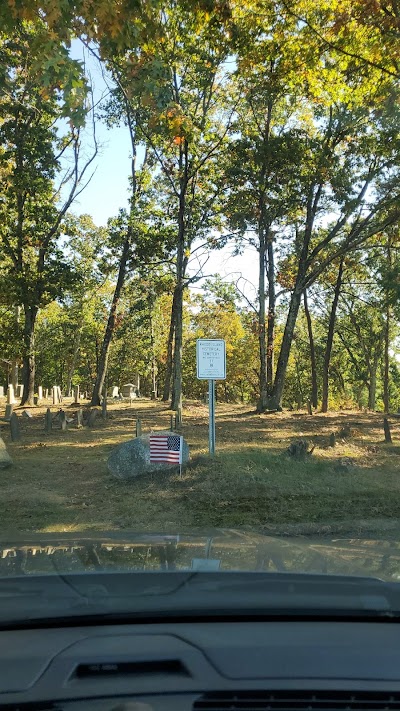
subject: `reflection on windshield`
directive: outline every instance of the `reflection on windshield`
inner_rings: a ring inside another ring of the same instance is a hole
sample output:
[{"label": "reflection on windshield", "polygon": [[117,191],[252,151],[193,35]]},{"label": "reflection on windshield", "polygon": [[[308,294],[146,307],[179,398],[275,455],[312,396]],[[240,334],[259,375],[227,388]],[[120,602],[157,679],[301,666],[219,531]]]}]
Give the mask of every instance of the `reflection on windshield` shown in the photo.
[{"label": "reflection on windshield", "polygon": [[143,536],[138,538],[126,536],[119,540],[99,536],[98,540],[87,540],[74,537],[62,537],[51,542],[33,542],[18,546],[0,545],[0,576],[104,571],[124,571],[227,570],[294,572],[371,576],[389,580],[400,580],[400,543],[353,539],[322,540],[300,540],[250,535],[230,536]]}]

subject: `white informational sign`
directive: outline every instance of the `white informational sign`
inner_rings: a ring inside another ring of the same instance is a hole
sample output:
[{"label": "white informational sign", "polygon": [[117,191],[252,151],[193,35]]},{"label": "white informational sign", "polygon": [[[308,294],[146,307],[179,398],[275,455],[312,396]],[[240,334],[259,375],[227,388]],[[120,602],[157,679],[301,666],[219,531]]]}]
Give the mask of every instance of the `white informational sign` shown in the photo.
[{"label": "white informational sign", "polygon": [[197,371],[197,379],[215,380],[226,379],[226,356],[225,341],[221,339],[197,339],[196,351]]},{"label": "white informational sign", "polygon": [[221,561],[218,559],[207,559],[193,558],[191,566],[192,570],[201,571],[211,571],[211,572],[220,570],[220,565]]}]

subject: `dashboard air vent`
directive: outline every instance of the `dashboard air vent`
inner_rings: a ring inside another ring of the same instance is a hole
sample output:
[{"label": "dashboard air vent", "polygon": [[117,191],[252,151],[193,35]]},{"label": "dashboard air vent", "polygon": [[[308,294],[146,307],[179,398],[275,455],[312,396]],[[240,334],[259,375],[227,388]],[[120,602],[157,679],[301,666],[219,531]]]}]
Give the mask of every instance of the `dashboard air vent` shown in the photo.
[{"label": "dashboard air vent", "polygon": [[74,676],[81,679],[90,679],[102,677],[122,676],[135,675],[133,676],[157,675],[190,676],[189,672],[179,660],[153,660],[125,662],[118,661],[95,663],[83,663],[77,666],[75,670]]}]

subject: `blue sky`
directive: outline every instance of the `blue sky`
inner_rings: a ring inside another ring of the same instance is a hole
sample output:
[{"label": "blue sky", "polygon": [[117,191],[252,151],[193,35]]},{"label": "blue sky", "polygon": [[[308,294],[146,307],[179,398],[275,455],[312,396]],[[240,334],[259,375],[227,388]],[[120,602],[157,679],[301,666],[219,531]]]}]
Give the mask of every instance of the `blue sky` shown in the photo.
[{"label": "blue sky", "polygon": [[96,131],[100,147],[99,153],[95,162],[95,172],[91,181],[75,203],[73,208],[74,212],[90,214],[98,226],[105,225],[108,218],[117,214],[119,209],[128,205],[129,176],[130,170],[129,137],[126,127],[118,127],[108,131],[103,123],[98,122]]}]

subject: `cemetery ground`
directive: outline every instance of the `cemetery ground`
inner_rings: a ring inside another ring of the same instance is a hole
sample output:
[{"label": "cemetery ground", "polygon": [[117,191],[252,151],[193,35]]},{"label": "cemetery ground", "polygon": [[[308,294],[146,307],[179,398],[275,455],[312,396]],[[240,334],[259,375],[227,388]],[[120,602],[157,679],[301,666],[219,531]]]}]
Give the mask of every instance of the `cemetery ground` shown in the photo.
[{"label": "cemetery ground", "polygon": [[[169,429],[171,413],[165,404],[143,400],[108,405],[108,420],[98,417],[93,428],[71,426],[64,432],[58,425],[48,434],[43,430],[46,407],[14,408],[19,416],[28,408],[33,418],[19,417],[22,433],[20,442],[11,442],[8,424],[1,418],[1,434],[14,461],[14,467],[0,471],[0,535],[24,531],[52,532],[125,529],[166,533],[185,533],[202,529],[243,527],[261,532],[291,534],[359,534],[394,535],[400,531],[400,419],[390,418],[393,444],[384,444],[382,414],[344,411],[325,415],[300,412],[258,415],[247,405],[217,404],[217,455],[213,461],[208,455],[208,407],[194,400],[184,403],[182,433],[190,445],[192,461],[180,477],[178,472],[146,475],[129,482],[117,480],[107,471],[107,459],[114,446],[135,436],[136,417],[140,417],[143,431]],[[288,446],[301,438],[315,446],[313,452],[298,460],[286,454]],[[67,399],[62,405],[69,417],[78,408]],[[336,447],[329,446],[331,432],[336,432]],[[0,403],[0,418],[4,415],[5,404]],[[342,437],[346,425],[350,436]]]}]

